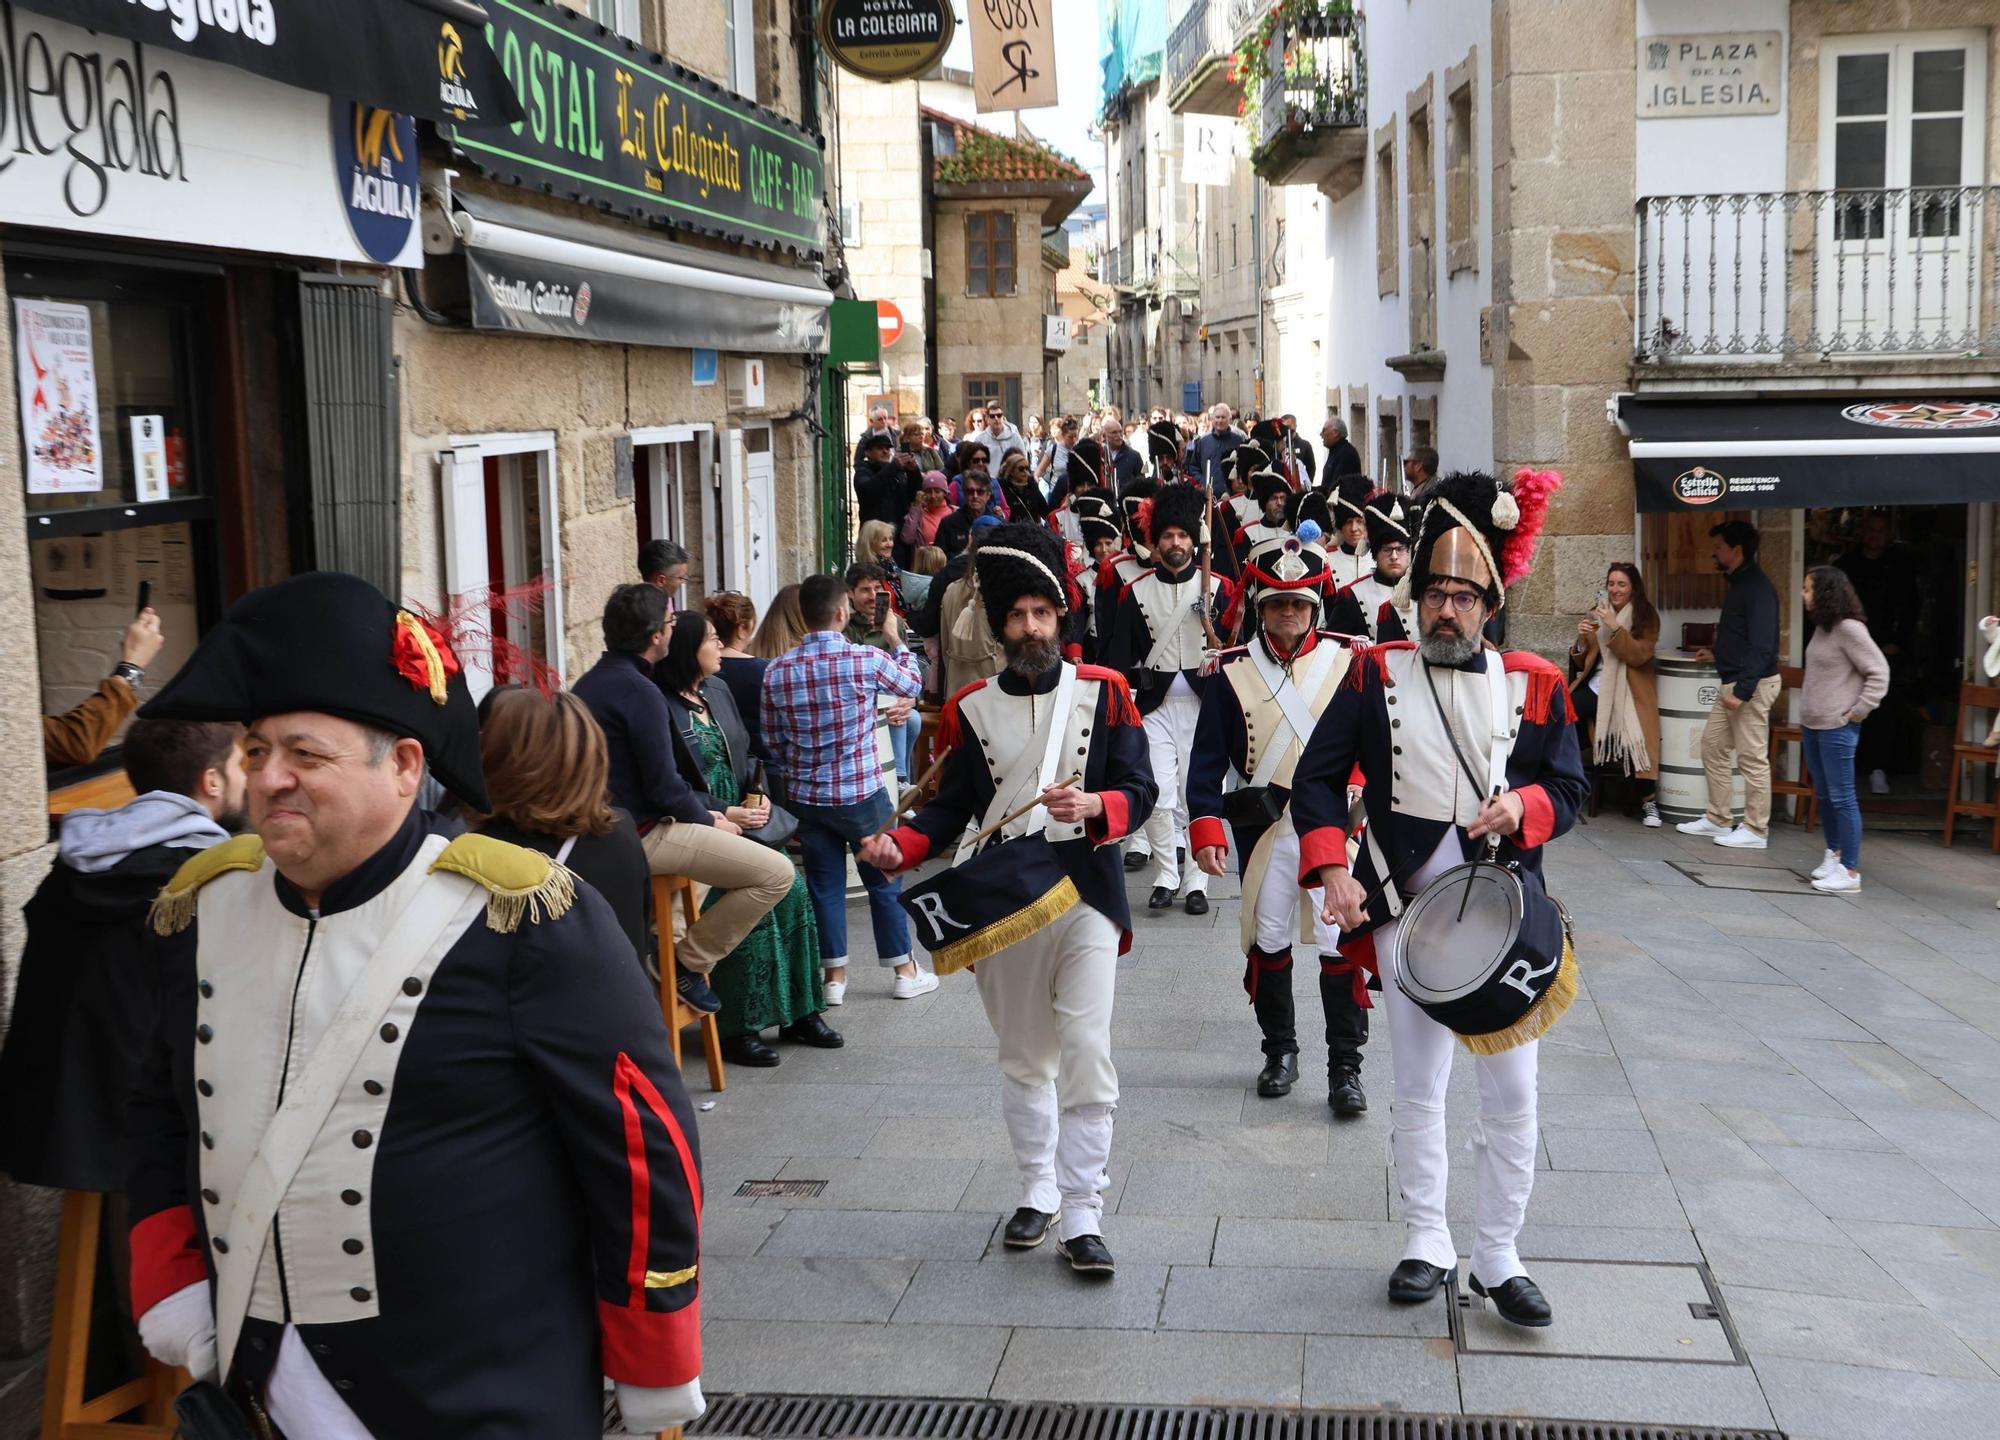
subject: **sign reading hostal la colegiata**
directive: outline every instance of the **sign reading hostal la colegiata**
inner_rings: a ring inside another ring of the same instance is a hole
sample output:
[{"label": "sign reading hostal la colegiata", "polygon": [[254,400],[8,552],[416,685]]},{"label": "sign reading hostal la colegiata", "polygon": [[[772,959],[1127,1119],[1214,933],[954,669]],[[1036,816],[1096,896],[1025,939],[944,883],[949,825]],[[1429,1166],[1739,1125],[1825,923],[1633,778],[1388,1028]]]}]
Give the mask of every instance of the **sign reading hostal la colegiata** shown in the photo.
[{"label": "sign reading hostal la colegiata", "polygon": [[441,126],[441,132],[491,176],[518,185],[743,243],[816,255],[822,251],[824,164],[820,140],[783,117],[610,34],[574,10],[542,0],[487,0],[487,38],[526,113],[514,125],[458,123]]},{"label": "sign reading hostal la colegiata", "polygon": [[818,35],[837,65],[863,78],[882,81],[901,79],[925,73],[941,62],[954,34],[955,22],[952,0],[820,0]]},{"label": "sign reading hostal la colegiata", "polygon": [[1683,118],[1776,114],[1781,100],[1783,51],[1780,33],[1771,31],[1638,36],[1637,45],[1637,118]]}]

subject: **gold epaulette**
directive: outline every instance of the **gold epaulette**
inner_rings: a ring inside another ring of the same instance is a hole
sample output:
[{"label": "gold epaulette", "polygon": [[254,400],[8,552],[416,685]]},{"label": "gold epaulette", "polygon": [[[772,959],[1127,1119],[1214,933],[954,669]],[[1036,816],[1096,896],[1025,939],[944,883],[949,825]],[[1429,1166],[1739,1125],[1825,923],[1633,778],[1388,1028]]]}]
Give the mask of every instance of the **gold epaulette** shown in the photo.
[{"label": "gold epaulette", "polygon": [[537,851],[479,834],[466,834],[455,838],[429,867],[432,872],[443,870],[466,878],[488,890],[487,927],[502,934],[516,932],[524,919],[538,923],[545,909],[550,919],[561,918],[576,900],[576,877],[568,868]]},{"label": "gold epaulette", "polygon": [[266,859],[263,843],[257,834],[244,834],[199,851],[184,863],[155,899],[149,911],[149,922],[158,935],[169,936],[184,930],[195,918],[198,892],[205,884],[229,870],[258,870]]}]

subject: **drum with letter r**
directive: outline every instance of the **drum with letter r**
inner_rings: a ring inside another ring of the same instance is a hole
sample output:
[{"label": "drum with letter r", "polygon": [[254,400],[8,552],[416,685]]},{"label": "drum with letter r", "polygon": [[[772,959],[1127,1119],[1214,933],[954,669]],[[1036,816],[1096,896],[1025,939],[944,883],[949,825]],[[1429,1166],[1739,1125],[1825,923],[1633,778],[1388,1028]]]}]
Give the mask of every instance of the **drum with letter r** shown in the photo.
[{"label": "drum with letter r", "polygon": [[1078,903],[1080,895],[1043,832],[1039,831],[990,845],[916,885],[905,885],[899,897],[920,941],[931,954],[933,971],[942,976],[976,963],[1048,926]]},{"label": "drum with letter r", "polygon": [[[1722,685],[1714,665],[1685,654],[1661,651],[1654,662],[1661,729],[1661,753],[1658,768],[1658,806],[1668,823],[1677,823],[1701,817],[1707,808],[1707,787],[1701,753],[1701,737]],[[1742,813],[1744,798],[1741,770],[1733,774],[1731,796],[1732,819]]]}]

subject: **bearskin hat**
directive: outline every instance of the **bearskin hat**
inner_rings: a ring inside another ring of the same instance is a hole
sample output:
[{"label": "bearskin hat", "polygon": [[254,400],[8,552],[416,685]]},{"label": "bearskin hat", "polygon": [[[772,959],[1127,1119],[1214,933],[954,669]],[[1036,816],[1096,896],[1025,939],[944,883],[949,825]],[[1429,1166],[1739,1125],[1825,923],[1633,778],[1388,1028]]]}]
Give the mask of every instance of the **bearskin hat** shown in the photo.
[{"label": "bearskin hat", "polygon": [[1003,524],[989,532],[971,560],[981,601],[989,627],[996,637],[1003,633],[1007,615],[1023,595],[1042,595],[1065,614],[1071,609],[1068,561],[1063,542],[1043,527],[1017,522]]},{"label": "bearskin hat", "polygon": [[1260,470],[1251,480],[1251,494],[1261,509],[1268,501],[1271,496],[1281,494],[1289,496],[1291,488],[1283,476],[1273,470]]},{"label": "bearskin hat", "polygon": [[1178,482],[1160,486],[1140,513],[1141,527],[1149,544],[1157,544],[1157,537],[1173,527],[1181,529],[1196,543],[1201,539],[1210,501],[1208,494],[1203,488],[1189,483]]},{"label": "bearskin hat", "polygon": [[1304,523],[1313,522],[1322,536],[1331,536],[1334,532],[1332,509],[1327,490],[1304,490],[1296,493],[1288,505],[1287,522],[1295,531]]},{"label": "bearskin hat", "polygon": [[1364,505],[1370,552],[1389,544],[1410,545],[1414,538],[1416,516],[1404,500],[1393,492],[1384,490],[1371,497]]},{"label": "bearskin hat", "polygon": [[1559,472],[1521,468],[1508,484],[1482,472],[1455,472],[1432,481],[1422,491],[1423,508],[1412,547],[1412,565],[1393,596],[1394,604],[1403,605],[1437,579],[1446,576],[1484,587],[1489,609],[1504,606],[1505,589],[1530,571],[1552,495],[1563,483]]},{"label": "bearskin hat", "polygon": [[1122,540],[1124,532],[1122,511],[1109,491],[1099,487],[1071,493],[1070,504],[1085,545],[1090,546],[1100,539]]},{"label": "bearskin hat", "polygon": [[1182,439],[1178,426],[1171,420],[1152,421],[1147,430],[1147,448],[1149,460],[1179,460],[1182,448]]},{"label": "bearskin hat", "polygon": [[1102,447],[1096,439],[1084,438],[1071,447],[1068,468],[1069,485],[1072,491],[1102,484],[1104,471]]}]

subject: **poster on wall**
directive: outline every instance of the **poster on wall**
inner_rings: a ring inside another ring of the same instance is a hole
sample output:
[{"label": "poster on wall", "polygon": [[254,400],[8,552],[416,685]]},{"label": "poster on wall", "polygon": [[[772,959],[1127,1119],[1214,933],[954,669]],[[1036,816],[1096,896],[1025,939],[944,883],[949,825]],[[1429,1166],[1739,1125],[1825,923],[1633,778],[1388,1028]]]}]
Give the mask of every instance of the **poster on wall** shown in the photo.
[{"label": "poster on wall", "polygon": [[19,384],[26,483],[28,494],[70,494],[100,491],[105,487],[90,313],[86,306],[21,298],[15,301],[16,368]]},{"label": "poster on wall", "polygon": [[170,495],[166,450],[166,430],[163,416],[157,414],[133,415],[129,422],[131,437],[130,445],[137,498],[140,504],[166,500]]}]

